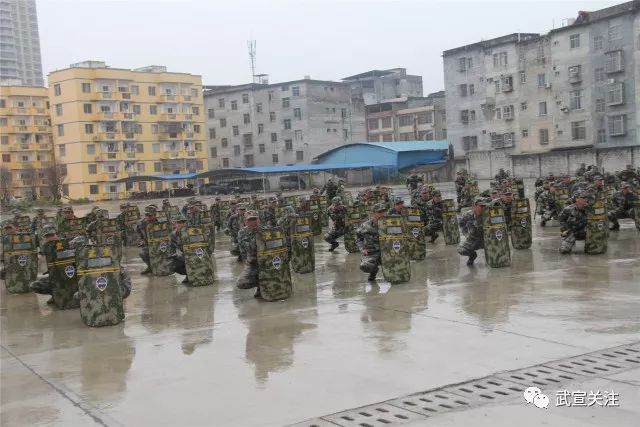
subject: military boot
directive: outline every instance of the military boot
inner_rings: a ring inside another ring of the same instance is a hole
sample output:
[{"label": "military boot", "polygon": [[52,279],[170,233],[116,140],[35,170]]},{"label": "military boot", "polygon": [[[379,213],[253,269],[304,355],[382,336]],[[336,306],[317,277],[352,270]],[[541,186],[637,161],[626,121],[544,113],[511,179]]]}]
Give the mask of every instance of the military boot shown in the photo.
[{"label": "military boot", "polygon": [[152,272],[152,271],[148,266],[145,270],[140,273],[140,274],[145,275],[151,274]]},{"label": "military boot", "polygon": [[439,236],[439,234],[437,233],[433,233],[431,236],[430,243],[434,243],[437,239]]},{"label": "military boot", "polygon": [[477,257],[477,253],[473,252],[469,255],[469,257],[466,264],[467,266],[471,266],[473,265],[475,260]]},{"label": "military boot", "polygon": [[339,246],[339,243],[334,241],[334,242],[331,243],[331,247],[330,247],[329,251],[332,252]]},{"label": "military boot", "polygon": [[370,273],[368,277],[368,281],[371,282],[375,282],[376,280],[377,272],[375,273]]}]

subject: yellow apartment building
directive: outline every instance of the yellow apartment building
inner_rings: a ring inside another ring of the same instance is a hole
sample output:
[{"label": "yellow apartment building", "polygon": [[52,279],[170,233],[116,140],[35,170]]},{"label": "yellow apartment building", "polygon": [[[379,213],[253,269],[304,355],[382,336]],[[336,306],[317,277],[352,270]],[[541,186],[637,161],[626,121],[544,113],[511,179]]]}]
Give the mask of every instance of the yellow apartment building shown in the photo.
[{"label": "yellow apartment building", "polygon": [[[132,70],[111,68],[101,61],[86,61],[49,73],[48,78],[54,150],[57,162],[66,165],[66,174],[62,188],[62,194],[72,199],[87,198],[93,201],[123,198],[132,191],[150,191],[184,186],[189,182],[180,175],[208,171],[201,76],[184,73],[167,72],[164,66],[151,66]],[[129,182],[125,178],[176,175],[176,179]]]},{"label": "yellow apartment building", "polygon": [[50,177],[54,163],[52,138],[49,114],[48,89],[44,87],[30,86],[6,86],[0,86],[0,151],[1,155],[0,168],[0,196],[5,200],[20,198],[37,198],[49,196],[52,190]]}]

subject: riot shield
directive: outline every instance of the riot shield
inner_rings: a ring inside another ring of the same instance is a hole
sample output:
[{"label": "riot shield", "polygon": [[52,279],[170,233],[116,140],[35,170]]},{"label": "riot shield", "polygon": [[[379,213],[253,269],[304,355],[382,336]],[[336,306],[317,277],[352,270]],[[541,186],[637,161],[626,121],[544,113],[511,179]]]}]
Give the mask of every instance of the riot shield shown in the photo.
[{"label": "riot shield", "polygon": [[17,218],[16,223],[16,227],[19,233],[27,233],[31,231],[31,220],[29,216],[27,215],[21,215]]},{"label": "riot shield", "polygon": [[125,209],[124,214],[125,238],[127,246],[137,246],[138,242],[138,237],[136,229],[138,221],[140,220],[140,212],[138,206],[134,205],[133,206],[129,206]]},{"label": "riot shield", "polygon": [[75,262],[75,250],[71,248],[66,240],[58,240],[45,243],[43,249],[47,262],[50,282],[53,290],[52,295],[55,306],[60,309],[68,309],[79,308],[79,301],[73,298],[78,289],[78,279]]},{"label": "riot shield", "polygon": [[262,298],[268,301],[272,301],[286,299],[290,297],[292,293],[292,286],[289,263],[289,256],[284,234],[281,230],[273,228],[274,229],[263,229],[262,232],[257,234],[256,239],[259,274],[259,288]]},{"label": "riot shield", "polygon": [[514,249],[527,249],[531,247],[532,241],[532,227],[529,200],[525,198],[523,199],[517,199],[513,200],[513,206],[511,216],[511,227],[510,225],[511,242]]},{"label": "riot shield", "polygon": [[321,223],[322,227],[328,227],[329,224],[328,207],[327,199],[323,198],[319,200],[321,214],[320,219],[321,217]]},{"label": "riot shield", "polygon": [[558,187],[560,188],[556,188],[554,195],[555,200],[559,208],[559,212],[561,212],[564,208],[569,198],[569,193],[568,189],[563,187]]},{"label": "riot shield", "polygon": [[78,284],[78,293],[80,305],[80,315],[84,324],[91,327],[98,327],[115,325],[121,322],[124,318],[123,296],[120,284],[120,266],[111,245],[87,245],[77,250]]},{"label": "riot shield", "polygon": [[483,217],[483,226],[484,244],[485,258],[488,265],[495,268],[510,266],[510,250],[508,233],[503,208],[497,204],[486,208]]},{"label": "riot shield", "polygon": [[38,260],[36,244],[31,234],[19,232],[14,234],[3,236],[3,254],[5,266],[5,285],[8,293],[27,293],[31,291],[29,284],[37,278],[38,266]]},{"label": "riot shield", "polygon": [[448,245],[458,244],[460,240],[460,234],[455,203],[454,199],[443,199],[443,231],[445,243]]},{"label": "riot shield", "polygon": [[606,209],[602,201],[595,201],[587,212],[587,221],[585,243],[584,250],[586,254],[601,254],[606,253],[608,242],[608,222],[607,220]]},{"label": "riot shield", "polygon": [[70,241],[76,237],[81,236],[85,236],[86,232],[86,222],[85,218],[74,218],[72,219],[65,219],[62,221],[58,231],[59,236],[63,240]]},{"label": "riot shield", "polygon": [[210,255],[214,253],[216,241],[215,232],[215,225],[212,218],[210,210],[205,209],[201,211],[201,223],[204,227],[204,230],[208,245],[207,244],[207,249]]},{"label": "riot shield", "polygon": [[309,211],[311,218],[311,229],[314,236],[322,234],[322,222],[320,205],[319,200],[312,200],[314,199],[308,201]]},{"label": "riot shield", "polygon": [[156,218],[157,222],[164,223],[168,223],[169,221],[169,219],[167,215],[164,211],[157,211],[156,214]]},{"label": "riot shield", "polygon": [[152,273],[157,276],[165,276],[173,273],[171,260],[168,256],[168,251],[171,231],[169,222],[157,222],[147,224],[147,242]]},{"label": "riot shield", "polygon": [[118,226],[118,219],[101,219],[97,221],[96,233],[97,245],[111,245],[113,249],[114,255],[119,262],[122,257],[122,242],[121,233]]},{"label": "riot shield", "polygon": [[175,219],[182,216],[179,207],[174,205],[170,205],[164,212],[167,216],[167,220],[171,222],[175,221]]},{"label": "riot shield", "polygon": [[513,191],[514,195],[517,195],[517,198],[522,199],[526,198],[525,193],[525,187],[522,178],[515,178],[513,184]]},{"label": "riot shield", "polygon": [[214,270],[211,255],[210,257],[208,237],[205,232],[210,229],[208,225],[203,225],[199,226],[187,226],[181,234],[182,244],[182,251],[184,256],[187,273],[191,286],[201,286],[212,285],[214,282]]},{"label": "riot shield", "polygon": [[315,268],[315,260],[313,234],[311,231],[311,218],[307,215],[302,215],[295,218],[293,222],[291,233],[291,267],[294,272],[303,274],[313,272]]},{"label": "riot shield", "polygon": [[351,206],[347,208],[347,213],[345,223],[344,245],[348,253],[355,253],[360,252],[356,242],[356,235],[355,231],[366,218],[363,214],[361,209],[357,206]]},{"label": "riot shield", "polygon": [[40,237],[43,230],[45,226],[52,226],[57,229],[56,217],[45,216],[45,217],[40,218],[37,225],[36,234],[35,238],[38,245],[40,247],[42,246]]},{"label": "riot shield", "polygon": [[381,260],[384,278],[392,284],[401,283],[409,281],[411,276],[410,262],[408,251],[408,237],[406,234],[402,217],[395,215],[382,217],[378,222],[380,247],[381,253]]},{"label": "riot shield", "polygon": [[426,248],[424,230],[425,225],[422,220],[420,208],[407,207],[402,209],[402,215],[405,222],[405,226],[408,233],[408,239],[407,243],[409,256],[410,260],[423,260],[426,256]]}]

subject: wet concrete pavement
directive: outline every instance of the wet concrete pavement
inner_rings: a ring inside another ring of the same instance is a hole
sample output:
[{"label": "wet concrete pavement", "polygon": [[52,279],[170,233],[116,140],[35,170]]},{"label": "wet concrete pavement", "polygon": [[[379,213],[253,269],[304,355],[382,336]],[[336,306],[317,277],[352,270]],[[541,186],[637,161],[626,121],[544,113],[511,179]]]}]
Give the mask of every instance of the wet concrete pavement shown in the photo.
[{"label": "wet concrete pavement", "polygon": [[[514,251],[511,268],[489,269],[481,254],[474,268],[467,267],[452,246],[445,246],[441,238],[429,247],[426,261],[412,263],[412,282],[393,286],[381,280],[373,287],[358,269],[359,255],[346,254],[342,246],[334,253],[328,252],[328,245],[316,237],[316,273],[294,276],[295,295],[287,301],[268,303],[254,300],[253,291],[237,290],[233,284],[241,268],[228,253],[228,239],[221,234],[215,256],[216,286],[192,289],[180,284],[182,276],[151,278],[138,274],[144,268],[133,247],[125,251],[125,264],[133,279],[133,292],[126,302],[126,321],[118,326],[94,329],[83,326],[77,310],[58,311],[45,304],[47,298],[34,295],[0,295],[1,323],[1,422],[3,426],[42,425],[51,426],[120,425],[131,426],[269,426],[284,425],[428,389],[640,340],[640,238],[630,222],[624,221],[620,232],[612,235],[607,255],[585,256],[579,241],[574,255],[562,257],[557,254],[558,228],[536,228],[532,250]],[[455,412],[430,420],[433,425],[474,425],[480,412],[486,425],[510,425],[528,415],[525,403]],[[609,380],[638,402],[638,373],[631,371]],[[554,419],[535,415],[536,425],[582,425],[579,410]],[[612,417],[621,425],[629,425],[630,416]]]}]

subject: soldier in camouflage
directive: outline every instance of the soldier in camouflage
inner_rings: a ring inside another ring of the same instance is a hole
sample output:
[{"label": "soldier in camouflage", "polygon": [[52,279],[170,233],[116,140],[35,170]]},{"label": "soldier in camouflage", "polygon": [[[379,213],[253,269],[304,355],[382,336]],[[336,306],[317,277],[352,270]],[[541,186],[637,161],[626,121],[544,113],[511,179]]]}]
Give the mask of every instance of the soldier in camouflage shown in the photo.
[{"label": "soldier in camouflage", "polygon": [[99,212],[101,208],[97,206],[94,206],[91,210],[85,217],[85,224],[89,224],[93,222],[97,219],[98,212]]},{"label": "soldier in camouflage", "polygon": [[338,187],[332,178],[330,178],[324,186],[320,192],[321,195],[325,193],[326,190],[327,199],[327,202],[330,203],[336,195],[338,190]]},{"label": "soldier in camouflage", "polygon": [[0,261],[2,265],[0,268],[0,280],[5,280],[6,274],[5,265],[9,261],[5,260],[4,248],[5,250],[4,239],[9,239],[9,236],[14,234],[17,232],[17,228],[13,221],[14,220],[7,220],[3,222],[2,229],[2,241],[0,245],[0,249],[2,252],[0,255]]},{"label": "soldier in camouflage", "polygon": [[97,241],[97,230],[98,224],[101,219],[108,219],[108,211],[104,209],[98,209],[94,215],[94,220],[86,225],[86,233],[93,243]]},{"label": "soldier in camouflage", "polygon": [[402,210],[404,207],[404,201],[402,197],[395,197],[394,200],[394,205],[388,210],[386,214],[389,215],[402,215]]},{"label": "soldier in camouflage", "polygon": [[576,240],[584,240],[586,237],[587,215],[587,209],[589,202],[588,196],[586,192],[578,192],[575,196],[575,202],[564,207],[559,217],[561,237],[562,241],[559,250],[560,254],[570,254],[575,244]]},{"label": "soldier in camouflage", "polygon": [[157,213],[156,209],[148,205],[145,209],[145,213],[144,218],[140,219],[136,225],[136,230],[139,240],[138,245],[141,249],[139,256],[145,263],[147,267],[141,274],[144,275],[152,273],[150,261],[149,249],[147,245],[147,225],[157,222]]},{"label": "soldier in camouflage", "polygon": [[465,169],[456,172],[455,184],[456,194],[457,198],[456,199],[457,203],[460,204],[462,199],[462,194],[468,180],[468,177]]},{"label": "soldier in camouflage", "polygon": [[240,289],[250,289],[256,287],[257,289],[255,297],[260,299],[258,260],[256,237],[261,231],[261,226],[258,212],[251,210],[246,212],[245,219],[245,225],[240,231],[238,235],[238,244],[242,259],[244,260],[244,268],[237,280],[237,287]]},{"label": "soldier in camouflage", "polygon": [[284,231],[286,243],[290,251],[291,249],[291,233],[293,225],[297,216],[295,209],[291,206],[285,206],[283,209],[282,216],[277,221],[277,226]]},{"label": "soldier in camouflage", "polygon": [[69,206],[64,206],[61,210],[62,216],[61,216],[57,225],[58,229],[61,230],[65,228],[65,224],[67,220],[76,219],[76,217],[74,213],[73,207]]},{"label": "soldier in camouflage", "polygon": [[536,213],[542,215],[543,211],[543,207],[541,203],[539,203],[539,198],[541,194],[549,189],[549,185],[550,181],[548,180],[543,180],[541,185],[536,187],[534,194],[534,200],[536,204]]},{"label": "soldier in camouflage", "polygon": [[613,209],[608,214],[609,221],[611,222],[610,230],[614,231],[618,231],[620,227],[618,220],[619,219],[632,217],[632,209],[634,209],[634,203],[637,199],[637,195],[631,190],[630,184],[623,182],[621,185],[621,189],[613,195],[612,200]]},{"label": "soldier in camouflage", "polygon": [[198,226],[202,224],[201,212],[200,205],[195,201],[188,205],[187,206],[187,212],[182,219],[185,219],[187,224],[190,226]]},{"label": "soldier in camouflage", "polygon": [[422,177],[418,176],[415,170],[412,170],[410,176],[406,179],[406,183],[405,184],[409,192],[415,191],[423,182],[423,181]]},{"label": "soldier in camouflage", "polygon": [[278,203],[276,198],[270,198],[268,206],[267,206],[260,211],[261,223],[266,226],[271,227],[277,227],[276,209]]},{"label": "soldier in camouflage", "polygon": [[187,272],[183,250],[182,232],[187,226],[187,219],[183,216],[175,218],[175,220],[170,237],[170,241],[168,251],[168,257],[172,259],[173,269],[174,272],[186,277],[182,281],[183,284],[188,284],[189,280]]},{"label": "soldier in camouflage", "polygon": [[500,202],[504,212],[505,221],[508,229],[510,227],[513,201],[513,195],[511,191],[506,191],[500,195]]},{"label": "soldier in camouflage", "polygon": [[432,197],[431,200],[425,205],[424,212],[424,216],[426,220],[425,235],[430,236],[430,243],[434,243],[439,236],[438,231],[443,231],[443,213],[444,209],[440,190],[435,190],[431,193]]},{"label": "soldier in camouflage", "polygon": [[221,201],[221,197],[216,197],[214,203],[211,204],[210,211],[211,219],[215,227],[216,231],[220,231],[222,222],[220,205]]},{"label": "soldier in camouflage", "polygon": [[465,184],[464,188],[462,190],[459,204],[458,205],[458,212],[460,212],[462,207],[469,207],[473,205],[473,191],[472,187],[474,182],[469,180]]},{"label": "soldier in camouflage", "polygon": [[231,215],[227,223],[225,233],[229,235],[231,239],[231,254],[237,256],[237,261],[240,262],[243,260],[242,253],[239,248],[238,234],[243,225],[245,219],[244,217],[246,210],[246,205],[242,204],[238,204],[236,211],[233,215]]},{"label": "soldier in camouflage", "polygon": [[555,182],[549,182],[549,189],[541,194],[538,199],[538,203],[542,210],[541,226],[544,227],[548,221],[552,219],[557,218],[560,213],[560,208],[558,204],[555,196],[557,185]]},{"label": "soldier in camouflage", "polygon": [[429,188],[425,186],[420,189],[419,197],[412,202],[412,207],[419,208],[421,211],[421,215],[423,223],[427,224],[426,209],[426,204],[431,200]]},{"label": "soldier in camouflage", "polygon": [[477,256],[477,250],[484,249],[483,219],[482,215],[485,209],[491,202],[486,198],[478,197],[473,201],[472,210],[465,212],[462,216],[459,223],[462,231],[466,238],[458,247],[457,252],[461,255],[468,257],[466,265],[472,266]]},{"label": "soldier in camouflage", "polygon": [[378,221],[382,218],[387,209],[383,203],[378,203],[373,206],[370,218],[358,227],[356,231],[356,243],[362,254],[362,259],[360,265],[360,270],[369,274],[368,281],[372,282],[376,280],[377,273],[381,264],[381,257],[379,235]]},{"label": "soldier in camouflage", "polygon": [[607,191],[604,185],[604,177],[601,175],[597,175],[593,177],[593,182],[586,187],[586,191],[590,194],[588,195],[595,200],[606,199],[606,195]]},{"label": "soldier in camouflage", "polygon": [[332,227],[329,232],[325,236],[325,241],[330,244],[330,252],[334,251],[339,245],[337,239],[345,234],[346,226],[346,207],[343,205],[340,197],[333,197],[331,201],[331,206],[329,207],[327,212],[333,223]]}]

